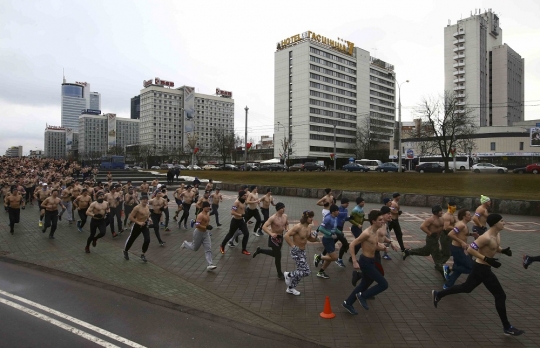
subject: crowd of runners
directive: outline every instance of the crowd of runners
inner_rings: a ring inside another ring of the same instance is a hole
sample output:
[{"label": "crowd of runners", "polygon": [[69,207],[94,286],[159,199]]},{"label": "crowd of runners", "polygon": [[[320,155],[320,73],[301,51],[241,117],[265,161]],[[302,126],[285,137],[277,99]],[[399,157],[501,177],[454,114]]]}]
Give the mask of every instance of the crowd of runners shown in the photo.
[{"label": "crowd of runners", "polygon": [[[404,262],[410,256],[431,256],[443,279],[442,290],[432,290],[432,300],[435,308],[445,296],[460,293],[469,293],[483,283],[495,298],[495,306],[506,335],[520,335],[524,332],[510,325],[507,317],[505,303],[506,295],[492,269],[502,266],[496,254],[513,255],[510,246],[503,248],[500,233],[505,227],[503,216],[488,212],[492,202],[488,196],[480,196],[481,205],[472,213],[465,209],[457,210],[456,202],[448,201],[446,213],[440,205],[432,206],[432,215],[421,224],[420,228],[426,235],[426,245],[420,248],[410,249],[405,248],[399,220],[401,214],[399,193],[394,193],[391,198],[385,198],[380,209],[364,212],[364,198],[356,197],[353,208],[349,211],[350,200],[344,196],[338,204],[330,188],[325,189],[326,195],[316,202],[321,208],[322,222],[317,228],[313,227],[314,211],[307,210],[302,213],[299,223],[290,226],[284,202],[275,202],[270,189],[259,194],[257,186],[243,186],[229,211],[231,218],[228,232],[220,244],[220,253],[225,254],[227,250],[241,244],[241,254],[249,256],[266,255],[274,258],[277,277],[286,283],[286,292],[297,296],[301,294],[296,288],[301,279],[311,274],[306,249],[307,242],[322,242],[324,252],[312,256],[317,278],[328,279],[327,269],[332,263],[345,268],[345,253],[349,253],[348,261],[353,267],[351,282],[354,289],[341,305],[351,314],[358,315],[354,305],[357,300],[364,309],[369,310],[368,301],[387,289],[389,285],[384,276],[383,260],[390,260],[389,248],[400,251]],[[54,239],[58,223],[63,218],[81,233],[89,220],[89,234],[83,251],[90,254],[90,245],[96,247],[99,239],[104,237],[108,226],[113,239],[128,230],[129,234],[122,251],[124,259],[129,260],[129,250],[139,235],[143,235],[141,260],[147,263],[146,254],[150,241],[150,230],[154,231],[158,244],[164,246],[159,229],[170,230],[168,187],[156,179],[149,183],[145,179],[137,188],[130,182],[113,181],[112,175],[108,175],[106,182],[96,181],[97,169],[59,160],[2,157],[0,165],[0,181],[5,210],[9,216],[10,233],[14,234],[16,225],[20,220],[20,210],[30,205],[36,207],[36,224],[43,234],[49,231],[48,238]],[[220,204],[224,201],[220,190],[211,180],[203,187],[196,177],[191,184],[181,184],[172,194],[177,207],[173,217],[178,229],[193,230],[192,241],[183,241],[182,248],[196,251],[203,246],[208,272],[215,269],[211,247],[211,216],[219,228]],[[257,247],[253,254],[246,249],[250,237],[249,224],[253,224],[253,236],[258,237],[266,235],[268,248]],[[290,254],[296,265],[293,271],[283,271],[281,265],[283,242],[290,246]],[[350,223],[354,240],[349,243],[343,234],[345,223]],[[525,269],[540,258],[524,255],[521,263]],[[454,285],[462,273],[469,275],[463,284]],[[451,256],[453,260],[452,270],[446,263]],[[195,205],[195,213],[190,220],[191,205]],[[275,208],[275,214],[270,214],[271,206]],[[468,226],[471,221],[473,225],[470,232]],[[392,238],[391,231],[395,236],[397,245]]]}]

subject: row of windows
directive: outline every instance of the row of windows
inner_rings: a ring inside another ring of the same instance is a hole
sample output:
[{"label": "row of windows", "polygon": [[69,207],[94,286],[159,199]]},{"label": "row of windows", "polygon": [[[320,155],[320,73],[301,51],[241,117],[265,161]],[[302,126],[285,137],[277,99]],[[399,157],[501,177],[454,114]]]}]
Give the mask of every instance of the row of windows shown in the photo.
[{"label": "row of windows", "polygon": [[388,99],[393,101],[395,97],[396,96],[386,94],[379,92],[371,90],[370,89],[370,94],[376,96]]},{"label": "row of windows", "polygon": [[351,115],[332,111],[324,110],[316,108],[310,107],[310,113],[337,118],[355,121],[355,123],[357,118],[355,115]]},{"label": "row of windows", "polygon": [[[315,152],[321,152],[334,153],[334,149],[331,147],[330,147],[310,146],[310,151]],[[355,150],[354,149],[344,148],[336,148],[337,153],[345,153],[354,154],[355,152]]]},{"label": "row of windows", "polygon": [[[334,128],[332,127],[326,127],[320,126],[310,125],[310,131],[314,131],[318,132],[329,133],[333,134],[334,132]],[[355,131],[340,129],[336,127],[336,134],[346,135],[351,136],[356,136],[356,131]]]},{"label": "row of windows", "polygon": [[324,51],[318,49],[313,47],[310,47],[310,52],[316,54],[320,55],[327,58],[331,59],[350,66],[356,67],[356,63],[352,61],[348,60]]},{"label": "row of windows", "polygon": [[370,97],[370,102],[378,103],[384,105],[392,107],[395,107],[394,103],[386,101],[376,98]]},{"label": "row of windows", "polygon": [[395,124],[396,123],[392,120],[393,121],[388,121],[376,119],[370,118],[370,125],[376,125],[388,127],[393,129]]},{"label": "row of windows", "polygon": [[329,66],[329,67],[343,71],[350,74],[356,75],[356,70],[342,66],[343,65],[336,64],[330,61],[329,61],[319,58],[310,55],[310,61],[323,65]]},{"label": "row of windows", "polygon": [[338,102],[354,105],[356,105],[356,101],[342,97],[336,96],[334,95],[316,91],[310,90],[310,95],[316,97],[332,100]]},{"label": "row of windows", "polygon": [[[310,139],[313,140],[331,141],[332,142],[334,141],[334,137],[333,136],[329,136],[317,134],[311,134],[310,132]],[[335,138],[336,142],[349,143],[354,143],[356,139],[350,138],[337,137]],[[332,151],[333,153],[333,148]]]},{"label": "row of windows", "polygon": [[356,82],[356,78],[351,76],[347,75],[328,69],[324,68],[311,64],[310,65],[310,69],[319,72],[345,80],[353,82]]},{"label": "row of windows", "polygon": [[310,82],[310,87],[321,89],[331,92],[341,94],[349,97],[353,97],[356,98],[356,93],[338,88],[330,86],[315,82],[311,81]]},{"label": "row of windows", "polygon": [[351,89],[356,90],[356,85],[326,77],[317,74],[311,73],[310,74],[310,78],[322,81],[328,83],[332,84]]},{"label": "row of windows", "polygon": [[370,80],[373,81],[386,85],[394,87],[394,83],[389,81],[383,80],[377,77],[373,76],[370,75]]},{"label": "row of windows", "polygon": [[310,104],[312,105],[316,105],[339,110],[349,112],[356,113],[356,108],[351,107],[322,101],[317,100],[313,99],[310,98]]},{"label": "row of windows", "polygon": [[385,78],[393,80],[394,78],[392,74],[393,73],[388,73],[382,72],[372,68],[370,68],[370,73],[378,76],[385,77]]},{"label": "row of windows", "polygon": [[356,124],[347,122],[340,121],[324,118],[312,116],[310,116],[310,122],[315,123],[327,124],[332,125],[336,124],[338,126],[352,128],[356,127]]},{"label": "row of windows", "polygon": [[391,113],[394,113],[395,111],[395,109],[391,109],[375,105],[370,104],[370,109],[375,110]]}]

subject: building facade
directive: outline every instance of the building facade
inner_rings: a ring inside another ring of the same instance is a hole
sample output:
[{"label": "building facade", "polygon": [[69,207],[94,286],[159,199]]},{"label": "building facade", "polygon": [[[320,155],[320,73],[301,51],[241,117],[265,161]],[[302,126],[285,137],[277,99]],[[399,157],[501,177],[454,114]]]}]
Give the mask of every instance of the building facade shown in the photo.
[{"label": "building facade", "polygon": [[101,96],[99,92],[90,92],[90,84],[86,82],[67,83],[64,77],[64,79],[61,87],[61,126],[65,128],[69,128],[76,132],[78,127],[78,118],[82,111],[87,109],[100,110],[101,108]]},{"label": "building facade", "polygon": [[11,146],[6,150],[5,155],[7,157],[22,157],[23,155],[23,146]]},{"label": "building facade", "polygon": [[234,101],[231,93],[216,89],[216,95],[211,95],[196,93],[193,87],[184,86],[177,88],[173,88],[175,83],[156,79],[143,82],[144,87],[140,93],[140,116],[139,133],[140,144],[154,147],[158,155],[173,150],[191,151],[196,147],[201,153],[210,154],[214,152],[212,144],[216,130],[234,133]]},{"label": "building facade", "polygon": [[139,95],[132,98],[131,99],[131,109],[130,118],[133,119],[140,119],[140,95]]},{"label": "building facade", "polygon": [[331,40],[313,32],[308,31],[278,42],[275,54],[274,129],[275,139],[274,156],[279,158],[284,137],[291,146],[288,158],[329,158],[330,154],[335,152],[337,157],[346,158],[354,155],[358,128],[365,129],[389,150],[395,116],[394,67],[385,62],[371,57],[368,51],[355,47],[353,43],[343,39]]},{"label": "building facade", "polygon": [[524,120],[524,59],[507,45],[502,43],[502,30],[499,26],[499,17],[491,9],[482,13],[478,10],[468,18],[458,20],[455,25],[448,24],[444,29],[444,51],[445,91],[454,93],[460,108],[458,112],[464,112],[467,106],[473,109],[477,126],[505,126]]},{"label": "building facade", "polygon": [[51,158],[56,158],[58,159],[66,157],[66,128],[62,127],[51,126],[47,126],[44,133],[44,157]]},{"label": "building facade", "polygon": [[138,144],[139,140],[139,120],[135,120],[115,117],[117,115],[108,113],[103,115],[83,114],[79,117],[78,150],[79,156],[83,158],[88,157],[98,157],[106,154],[110,148],[116,146],[121,151],[125,152],[125,146]]}]

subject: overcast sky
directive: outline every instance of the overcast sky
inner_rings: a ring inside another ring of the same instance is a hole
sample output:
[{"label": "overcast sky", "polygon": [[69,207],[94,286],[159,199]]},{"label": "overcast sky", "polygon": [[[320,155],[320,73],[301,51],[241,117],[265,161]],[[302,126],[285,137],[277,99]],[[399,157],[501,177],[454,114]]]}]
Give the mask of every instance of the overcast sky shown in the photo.
[{"label": "overcast sky", "polygon": [[216,87],[232,92],[235,103],[235,131],[244,135],[244,106],[249,106],[248,138],[273,134],[274,56],[277,41],[310,30],[333,39],[344,38],[369,51],[375,56],[395,66],[398,81],[412,80],[402,87],[403,120],[412,120],[412,109],[422,97],[442,93],[444,86],[443,55],[443,31],[449,19],[453,25],[458,19],[468,17],[475,8],[491,9],[499,15],[504,41],[525,59],[525,119],[538,119],[540,108],[540,24],[538,17],[540,6],[538,1],[384,1],[235,1],[78,1],[25,1],[0,0],[0,152],[2,156],[8,146],[23,145],[25,155],[32,149],[43,149],[43,133],[46,125],[60,125],[60,96],[63,68],[68,82],[85,81],[91,84],[91,90],[102,93],[102,111],[125,117],[130,116],[130,98],[139,94],[143,80],[156,77],[175,82],[176,86],[193,85],[199,93],[214,94]]}]

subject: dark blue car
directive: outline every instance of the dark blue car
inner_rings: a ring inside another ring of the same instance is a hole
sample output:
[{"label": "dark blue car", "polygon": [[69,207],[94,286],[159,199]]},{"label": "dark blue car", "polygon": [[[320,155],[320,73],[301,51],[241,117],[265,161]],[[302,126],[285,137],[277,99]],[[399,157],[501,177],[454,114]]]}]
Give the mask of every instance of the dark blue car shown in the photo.
[{"label": "dark blue car", "polygon": [[386,162],[388,163],[384,163],[376,168],[376,171],[381,172],[398,172],[398,164],[393,162]]},{"label": "dark blue car", "polygon": [[369,170],[369,168],[364,166],[360,164],[354,163],[350,163],[346,165],[344,165],[342,169],[345,171],[352,172],[356,171],[363,172],[368,172]]}]

